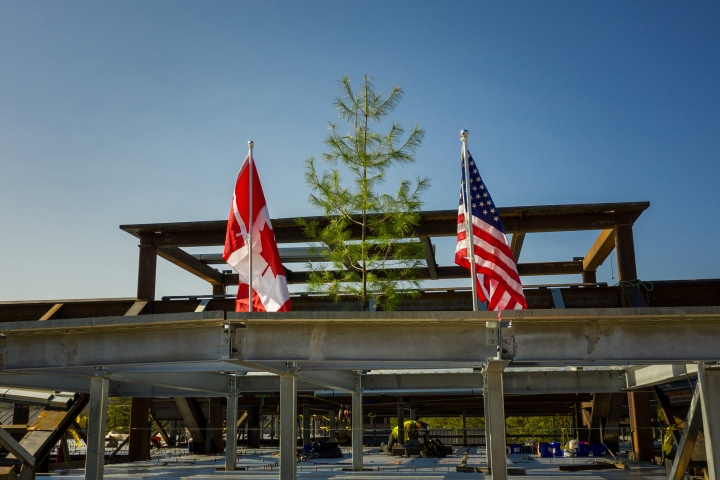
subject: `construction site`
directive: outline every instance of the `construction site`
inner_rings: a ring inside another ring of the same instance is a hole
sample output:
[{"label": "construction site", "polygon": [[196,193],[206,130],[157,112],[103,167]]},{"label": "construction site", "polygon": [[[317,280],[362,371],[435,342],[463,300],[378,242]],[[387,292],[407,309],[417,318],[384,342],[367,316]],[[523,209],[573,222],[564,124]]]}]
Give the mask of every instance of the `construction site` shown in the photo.
[{"label": "construction site", "polygon": [[[292,313],[235,312],[235,296],[225,291],[240,281],[217,253],[188,253],[187,248],[223,246],[228,221],[120,225],[129,242],[139,241],[137,297],[0,302],[0,384],[3,394],[0,478],[281,478],[505,478],[518,475],[572,479],[715,479],[720,460],[720,280],[639,281],[632,230],[650,202],[499,207],[520,276],[574,275],[577,281],[524,286],[528,309],[474,313],[470,288],[428,287],[393,311],[365,311],[354,301],[334,302],[324,295],[292,294]],[[425,284],[469,277],[465,268],[436,264],[434,239],[457,236],[458,211],[421,211],[421,222],[410,240],[423,243]],[[591,230],[598,235],[583,257],[569,256],[540,263],[522,263],[525,235]],[[296,218],[272,219],[283,265],[319,261]],[[178,274],[195,275],[210,284],[199,295],[155,297],[158,257],[178,266]],[[114,431],[118,418],[108,416],[108,407],[116,398],[129,414],[129,431]],[[616,266],[617,285],[597,282],[596,271],[611,255]],[[436,456],[421,454],[415,424],[442,447]],[[313,455],[306,446],[323,441],[338,443],[333,457]],[[288,284],[306,284],[309,272],[285,268]],[[539,425],[522,419],[547,419]]]}]

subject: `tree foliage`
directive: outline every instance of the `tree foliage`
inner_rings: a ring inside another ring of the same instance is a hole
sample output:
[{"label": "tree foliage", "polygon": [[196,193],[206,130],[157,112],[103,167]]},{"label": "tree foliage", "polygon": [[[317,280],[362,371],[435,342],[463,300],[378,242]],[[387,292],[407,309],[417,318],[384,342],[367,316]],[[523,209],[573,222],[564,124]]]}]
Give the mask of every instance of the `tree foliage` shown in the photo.
[{"label": "tree foliage", "polygon": [[[393,87],[387,98],[375,90],[370,77],[365,76],[357,93],[353,91],[349,77],[345,75],[339,83],[340,94],[333,103],[340,117],[351,125],[349,132],[342,134],[337,123],[330,123],[330,132],[324,141],[329,151],[321,157],[332,169],[318,172],[314,156],[306,160],[306,180],[311,189],[310,204],[322,211],[327,221],[301,221],[309,238],[316,241],[315,248],[327,255],[327,262],[316,265],[310,264],[309,292],[329,294],[335,301],[347,296],[357,299],[366,308],[371,298],[378,308],[393,310],[400,301],[418,287],[417,269],[423,266],[421,242],[409,240],[418,224],[422,193],[429,187],[429,179],[417,177],[415,181],[401,180],[395,194],[381,193],[377,190],[384,184],[388,169],[413,163],[415,152],[422,142],[425,132],[416,125],[403,140],[404,130],[400,124],[392,121],[386,134],[374,130],[399,103],[403,95],[402,87]],[[339,166],[349,173],[350,181],[346,184]]]}]

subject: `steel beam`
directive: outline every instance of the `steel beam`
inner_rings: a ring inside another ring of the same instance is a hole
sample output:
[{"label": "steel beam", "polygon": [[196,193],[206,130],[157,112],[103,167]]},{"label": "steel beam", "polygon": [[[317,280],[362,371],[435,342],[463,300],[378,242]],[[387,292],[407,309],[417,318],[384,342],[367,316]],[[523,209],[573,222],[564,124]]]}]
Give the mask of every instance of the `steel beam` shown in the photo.
[{"label": "steel beam", "polygon": [[671,470],[668,476],[669,480],[681,480],[685,477],[701,425],[701,406],[702,398],[700,389],[696,389],[693,395],[683,434],[680,440]]},{"label": "steel beam", "polygon": [[510,362],[507,361],[489,359],[484,373],[487,383],[486,395],[488,411],[485,417],[491,419],[489,432],[491,437],[485,441],[489,446],[488,460],[491,470],[492,480],[507,480],[506,435],[505,424],[503,380],[503,371]]},{"label": "steel beam", "polygon": [[362,393],[353,391],[352,396],[352,471],[363,471],[363,416]]},{"label": "steel beam", "polygon": [[720,371],[705,369],[705,365],[701,363],[698,370],[698,387],[700,391],[702,406],[703,433],[704,435],[709,478],[717,478],[716,474],[720,468]]},{"label": "steel beam", "polygon": [[91,379],[90,404],[90,408],[87,435],[88,436],[85,472],[85,480],[92,480],[102,479],[103,477],[105,454],[105,432],[107,420],[107,406],[108,398],[109,380],[101,377],[95,377]]},{"label": "steel beam", "polygon": [[295,376],[282,376],[280,382],[280,480],[295,480],[297,475],[296,460],[296,441],[297,436],[296,432],[297,424],[297,385]]},{"label": "steel beam", "polygon": [[654,365],[632,366],[627,369],[627,389],[633,389],[646,388],[652,386],[684,379],[691,375],[697,375],[697,364],[682,364]]},{"label": "steel beam", "polygon": [[[498,209],[507,231],[528,233],[558,231],[597,230],[611,228],[615,225],[632,224],[649,206],[650,202],[629,202],[619,203],[502,207]],[[145,237],[147,241],[159,246],[172,246],[176,247],[224,245],[227,220],[214,221],[149,224],[121,225],[121,229],[137,237]],[[414,233],[417,236],[455,236],[457,231],[457,210],[420,211],[420,222]],[[298,225],[296,218],[272,219],[275,236],[277,243],[307,242],[308,238],[302,227]],[[306,217],[307,221],[317,221],[322,226],[328,222],[328,217]],[[352,239],[360,239],[360,228],[351,228]]]},{"label": "steel beam", "polygon": [[158,249],[157,254],[161,257],[173,264],[185,270],[214,285],[223,285],[223,274],[199,260],[194,256],[177,247],[164,247]]},{"label": "steel beam", "polygon": [[602,265],[605,260],[615,247],[615,231],[611,228],[609,229],[602,230],[599,236],[583,259],[583,271],[595,272],[600,265]]},{"label": "steel beam", "polygon": [[237,464],[237,431],[238,409],[238,396],[236,392],[236,377],[232,377],[230,384],[234,392],[227,397],[226,418],[226,430],[225,471],[235,471]]}]

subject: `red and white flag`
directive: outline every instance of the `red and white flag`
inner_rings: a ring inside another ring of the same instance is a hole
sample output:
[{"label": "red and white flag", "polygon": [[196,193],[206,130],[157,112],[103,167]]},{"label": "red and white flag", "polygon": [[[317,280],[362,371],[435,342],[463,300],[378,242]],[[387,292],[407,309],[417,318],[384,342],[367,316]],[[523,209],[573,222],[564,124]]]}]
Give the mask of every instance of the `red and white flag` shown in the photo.
[{"label": "red and white flag", "polygon": [[[290,311],[291,306],[285,273],[282,265],[265,199],[257,171],[253,161],[252,207],[253,211],[252,230],[252,263],[253,311],[265,311],[269,312]],[[248,247],[249,203],[249,168],[251,160],[249,156],[243,162],[237,178],[228,222],[223,259],[238,272],[240,282],[236,302],[236,311],[248,311],[249,291],[249,251]]]},{"label": "red and white flag", "polygon": [[465,204],[466,194],[470,195],[471,222],[472,228],[472,242],[476,271],[477,296],[483,302],[488,302],[488,310],[495,311],[527,308],[522,286],[512,252],[509,245],[500,216],[469,152],[468,151],[469,173],[470,181],[466,183],[464,165],[461,169],[461,189],[458,216],[455,263],[469,269],[471,265],[469,260]]}]

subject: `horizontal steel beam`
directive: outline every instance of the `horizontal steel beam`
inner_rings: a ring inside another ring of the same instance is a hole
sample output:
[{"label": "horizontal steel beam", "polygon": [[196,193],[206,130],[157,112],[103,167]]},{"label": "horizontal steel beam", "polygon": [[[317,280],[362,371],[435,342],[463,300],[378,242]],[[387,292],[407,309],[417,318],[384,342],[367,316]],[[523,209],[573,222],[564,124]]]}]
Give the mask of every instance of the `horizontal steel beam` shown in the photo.
[{"label": "horizontal steel beam", "polygon": [[[296,361],[302,369],[305,361],[321,368],[348,368],[352,369],[389,368],[393,363],[420,368],[437,368],[439,362],[447,365],[481,363],[495,355],[495,346],[487,344],[485,322],[498,320],[494,312],[397,312],[393,313],[297,312],[290,315],[278,315],[271,318],[228,312],[228,320],[243,322],[246,328],[237,329],[236,346],[239,358],[249,361]],[[659,308],[625,309],[528,310],[503,312],[503,319],[512,321],[512,328],[502,328],[504,355],[516,364],[535,365],[604,365],[657,364],[716,360],[720,357],[715,340],[720,334],[720,307],[698,307],[694,308],[663,309]]]},{"label": "horizontal steel beam", "polygon": [[628,389],[632,389],[645,388],[664,383],[668,383],[697,375],[698,368],[697,364],[686,364],[653,365],[634,366],[627,369],[627,385]]},{"label": "horizontal steel beam", "polygon": [[127,317],[110,317],[52,321],[46,322],[21,322],[4,324],[0,341],[0,369],[7,371],[20,369],[82,367],[105,367],[115,365],[186,364],[185,371],[191,371],[193,362],[218,361],[231,356],[231,332],[225,330],[224,312],[203,312]]},{"label": "horizontal steel beam", "polygon": [[[481,373],[416,373],[359,375],[352,372],[334,371],[307,371],[298,376],[298,389],[302,391],[329,390],[360,391],[359,386],[362,382],[362,391],[369,395],[384,393],[390,391],[408,394],[429,392],[435,390],[447,392],[458,391],[471,391],[475,394],[483,394]],[[110,396],[162,397],[227,396],[233,392],[230,376],[218,373],[198,372],[165,374],[148,373],[126,374],[105,374],[110,380]],[[506,372],[503,376],[506,394],[542,394],[565,393],[606,393],[619,392],[625,389],[625,372],[618,370],[569,371],[538,371]],[[89,393],[91,376],[48,374],[0,374],[0,385],[17,387],[49,389]],[[245,375],[236,377],[237,391],[241,393],[256,392],[278,392],[280,386],[279,375]],[[345,388],[338,388],[345,383]]]},{"label": "horizontal steel beam", "polygon": [[[295,312],[272,314],[227,312],[204,312],[192,314],[176,314],[10,323],[4,325],[0,337],[0,368],[4,371],[85,369],[96,368],[98,372],[116,373],[129,368],[163,371],[213,370],[207,366],[217,361],[217,371],[226,371],[228,362],[255,363],[295,361],[299,370],[359,370],[385,368],[439,368],[457,366],[480,366],[496,354],[496,347],[488,342],[486,322],[498,320],[495,312]],[[713,362],[720,358],[715,339],[720,337],[720,308],[716,307],[683,308],[528,310],[503,312],[503,320],[512,320],[512,328],[502,328],[504,356],[518,365],[626,365]],[[327,377],[320,382],[328,385],[340,380]]]},{"label": "horizontal steel beam", "polygon": [[[503,220],[506,231],[530,233],[537,232],[588,230],[600,230],[623,224],[632,224],[649,206],[649,202],[629,202],[621,203],[504,207],[497,209]],[[201,246],[224,245],[227,223],[226,219],[216,221],[149,224],[121,225],[121,229],[137,237],[141,235],[158,247],[169,246]],[[414,233],[415,237],[430,236],[455,236],[457,232],[457,210],[420,211],[420,222]],[[296,218],[272,219],[275,238],[278,243],[308,242],[308,238]],[[305,217],[309,221],[317,221],[321,226],[329,220],[325,217]],[[351,228],[352,238],[360,238],[360,230]]]}]

